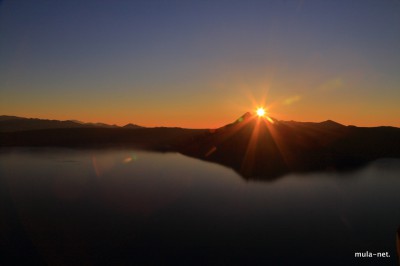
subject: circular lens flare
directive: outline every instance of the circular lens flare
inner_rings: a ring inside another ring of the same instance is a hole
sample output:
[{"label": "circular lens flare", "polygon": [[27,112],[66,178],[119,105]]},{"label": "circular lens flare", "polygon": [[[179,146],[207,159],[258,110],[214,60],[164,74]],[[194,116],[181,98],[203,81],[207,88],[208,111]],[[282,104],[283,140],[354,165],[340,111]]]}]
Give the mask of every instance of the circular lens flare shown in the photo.
[{"label": "circular lens flare", "polygon": [[266,113],[265,109],[260,107],[260,108],[257,109],[256,112],[259,117],[264,117]]}]

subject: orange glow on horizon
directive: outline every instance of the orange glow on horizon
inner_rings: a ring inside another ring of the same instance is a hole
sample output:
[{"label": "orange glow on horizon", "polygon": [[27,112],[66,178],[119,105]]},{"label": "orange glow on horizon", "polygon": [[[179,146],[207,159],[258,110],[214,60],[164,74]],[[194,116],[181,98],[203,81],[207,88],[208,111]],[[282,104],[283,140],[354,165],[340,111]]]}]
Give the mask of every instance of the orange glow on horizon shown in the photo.
[{"label": "orange glow on horizon", "polygon": [[0,109],[0,114],[31,118],[58,120],[77,120],[87,123],[102,123],[121,126],[131,123],[146,127],[175,127],[205,129],[210,128],[219,128],[234,121],[250,110],[255,117],[259,117],[257,111],[258,107],[265,109],[265,114],[259,118],[272,123],[278,121],[321,122],[329,119],[345,125],[351,125],[367,127],[386,126],[400,127],[399,120],[396,120],[399,109],[386,109],[360,104],[363,108],[352,107],[351,112],[344,103],[342,109],[335,109],[334,103],[317,101],[307,102],[307,98],[303,97],[301,101],[291,105],[285,105],[279,100],[272,98],[267,101],[250,102],[242,98],[242,104],[223,103],[200,107],[194,103],[186,108],[172,106],[161,110],[158,106],[128,107],[123,105],[119,107],[101,108],[90,104],[84,107],[68,108],[70,106],[51,106],[51,112],[47,109],[35,109],[27,105],[23,106],[18,105],[9,107],[12,108],[7,111],[3,104]]}]

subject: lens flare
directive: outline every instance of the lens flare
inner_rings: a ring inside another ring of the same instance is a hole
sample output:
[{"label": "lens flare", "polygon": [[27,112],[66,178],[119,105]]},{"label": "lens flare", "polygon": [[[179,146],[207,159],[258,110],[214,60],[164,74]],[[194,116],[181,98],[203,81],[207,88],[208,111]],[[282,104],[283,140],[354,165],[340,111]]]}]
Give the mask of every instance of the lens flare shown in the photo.
[{"label": "lens flare", "polygon": [[264,117],[266,113],[265,109],[260,107],[260,108],[257,109],[256,112],[259,117]]}]

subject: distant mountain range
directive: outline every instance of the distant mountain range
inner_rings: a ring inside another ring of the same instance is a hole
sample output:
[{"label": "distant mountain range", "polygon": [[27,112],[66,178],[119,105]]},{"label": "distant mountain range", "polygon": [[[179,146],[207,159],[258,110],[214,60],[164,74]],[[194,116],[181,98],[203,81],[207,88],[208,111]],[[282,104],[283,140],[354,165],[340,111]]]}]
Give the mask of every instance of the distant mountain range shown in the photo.
[{"label": "distant mountain range", "polygon": [[176,147],[181,145],[189,139],[205,130],[160,127],[148,128],[130,123],[122,127],[114,125],[109,125],[101,123],[85,123],[74,120],[69,120],[63,121],[32,118],[25,118],[13,116],[0,116],[0,147],[27,146],[45,146],[80,147],[133,147],[145,149],[160,150],[176,150]]},{"label": "distant mountain range", "polygon": [[[102,123],[85,123],[80,121],[74,120],[67,120],[63,121],[57,120],[52,120],[33,118],[26,118],[14,116],[10,116],[2,115],[0,118],[0,132],[13,132],[17,131],[38,130],[44,129],[67,128],[120,128],[116,125],[110,125]],[[141,126],[136,125],[132,124],[128,124],[123,127],[130,128],[141,128]]]},{"label": "distant mountain range", "polygon": [[97,123],[85,123],[70,120],[66,121],[35,119],[31,119],[8,116],[0,116],[0,146],[6,147],[15,146],[56,146],[79,147],[131,147],[163,151],[174,151],[203,160],[217,163],[234,169],[245,178],[270,180],[292,171],[339,170],[350,169],[380,158],[400,158],[400,129],[392,127],[367,127],[345,126],[331,120],[318,123],[289,121],[282,121],[272,118],[259,117],[250,113],[247,113],[231,123],[216,129],[191,129],[160,127],[156,128],[146,128],[131,124],[122,127]]}]

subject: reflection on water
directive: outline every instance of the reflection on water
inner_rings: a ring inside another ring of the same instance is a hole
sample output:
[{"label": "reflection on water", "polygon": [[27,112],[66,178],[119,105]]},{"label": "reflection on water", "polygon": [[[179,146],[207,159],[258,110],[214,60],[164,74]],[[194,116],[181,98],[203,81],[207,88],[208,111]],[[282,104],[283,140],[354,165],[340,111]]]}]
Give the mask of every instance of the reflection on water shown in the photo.
[{"label": "reflection on water", "polygon": [[[318,173],[298,175],[288,175],[273,182],[247,182],[239,177],[233,170],[173,153],[153,153],[134,150],[15,149],[0,151],[0,234],[2,255],[0,262],[63,264],[126,264],[255,265],[298,265],[302,263],[309,265],[396,265],[396,230],[400,223],[400,192],[400,164],[398,160],[382,160],[356,172],[338,173]],[[354,258],[354,252],[389,252],[391,258]]]}]

